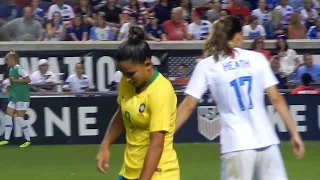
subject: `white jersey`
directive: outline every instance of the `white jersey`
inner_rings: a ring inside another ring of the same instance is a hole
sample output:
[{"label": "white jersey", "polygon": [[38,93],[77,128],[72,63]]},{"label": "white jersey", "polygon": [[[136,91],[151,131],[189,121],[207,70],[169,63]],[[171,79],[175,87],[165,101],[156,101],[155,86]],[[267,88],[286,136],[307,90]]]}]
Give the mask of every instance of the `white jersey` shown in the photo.
[{"label": "white jersey", "polygon": [[280,143],[271,122],[268,117],[266,110],[264,98],[264,93],[266,88],[276,85],[278,82],[272,71],[266,58],[260,53],[242,49],[236,47],[234,58],[228,57],[221,57],[217,63],[212,56],[201,60],[197,65],[190,80],[185,92],[189,95],[195,98],[200,99],[207,90],[209,90],[217,105],[220,115],[221,130],[220,134],[221,150],[223,153],[260,148]]}]

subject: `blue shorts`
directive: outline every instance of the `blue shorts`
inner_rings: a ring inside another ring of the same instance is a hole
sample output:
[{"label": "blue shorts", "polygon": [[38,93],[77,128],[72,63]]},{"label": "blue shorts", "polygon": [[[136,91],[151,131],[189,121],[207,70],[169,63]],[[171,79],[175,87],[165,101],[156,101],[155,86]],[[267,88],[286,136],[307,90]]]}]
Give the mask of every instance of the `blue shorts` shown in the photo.
[{"label": "blue shorts", "polygon": [[124,177],[120,176],[119,176],[116,180],[129,180]]}]

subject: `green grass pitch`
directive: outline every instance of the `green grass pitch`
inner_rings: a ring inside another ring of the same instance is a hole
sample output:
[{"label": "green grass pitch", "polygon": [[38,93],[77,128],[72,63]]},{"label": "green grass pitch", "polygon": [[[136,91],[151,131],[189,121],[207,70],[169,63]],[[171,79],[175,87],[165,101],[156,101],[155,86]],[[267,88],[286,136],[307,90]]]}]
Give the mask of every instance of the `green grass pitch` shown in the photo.
[{"label": "green grass pitch", "polygon": [[[61,146],[31,146],[30,148],[22,149],[17,146],[12,146],[0,147],[0,179],[7,180],[115,180],[121,165],[124,145],[115,145],[112,147],[111,168],[109,173],[105,175],[98,173],[95,167],[95,158],[99,145],[63,145]],[[181,180],[219,180],[219,147],[217,143],[201,143],[199,144],[176,144],[175,147],[177,151],[181,168]],[[299,161],[295,159],[292,153],[288,142],[283,142],[280,146],[290,180],[319,180],[320,176],[319,172],[320,168],[320,141],[310,141],[306,143],[306,155],[304,159]]]}]

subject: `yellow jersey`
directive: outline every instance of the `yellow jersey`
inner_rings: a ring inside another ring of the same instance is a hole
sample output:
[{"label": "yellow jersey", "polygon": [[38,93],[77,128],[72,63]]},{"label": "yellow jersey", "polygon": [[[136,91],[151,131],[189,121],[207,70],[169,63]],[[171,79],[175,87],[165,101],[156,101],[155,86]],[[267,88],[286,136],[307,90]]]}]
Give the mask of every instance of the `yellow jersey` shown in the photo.
[{"label": "yellow jersey", "polygon": [[179,175],[179,166],[177,156],[173,146],[173,138],[175,127],[177,100],[177,98],[171,83],[161,74],[156,69],[149,86],[142,92],[138,94],[136,93],[135,88],[122,77],[119,87],[119,92],[117,101],[120,106],[126,132],[126,146],[124,156],[124,163],[119,174],[127,179],[138,179],[142,169],[144,161],[150,142],[150,132],[164,131],[166,132],[163,152],[156,171],[154,174],[152,179],[164,179],[167,175],[175,180],[180,178]]}]

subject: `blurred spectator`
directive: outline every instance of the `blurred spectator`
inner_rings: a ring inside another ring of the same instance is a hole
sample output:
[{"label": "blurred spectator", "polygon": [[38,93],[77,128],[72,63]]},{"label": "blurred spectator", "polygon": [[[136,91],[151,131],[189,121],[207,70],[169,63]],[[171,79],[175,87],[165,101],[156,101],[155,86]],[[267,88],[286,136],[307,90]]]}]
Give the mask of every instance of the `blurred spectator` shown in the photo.
[{"label": "blurred spectator", "polygon": [[211,9],[212,5],[212,0],[191,0],[191,2],[193,6],[193,8],[200,8]]},{"label": "blurred spectator", "polygon": [[245,6],[242,5],[243,0],[233,0],[233,2],[229,5],[228,5],[227,9],[230,13],[232,15],[239,16],[241,19],[243,23],[243,24],[247,24],[248,20],[249,20],[250,12],[249,8]]},{"label": "blurred spectator", "polygon": [[189,23],[191,22],[190,13],[191,15],[192,7],[192,2],[191,4],[190,0],[180,0],[180,7],[182,11],[182,15],[185,21],[187,21]]},{"label": "blurred spectator", "polygon": [[138,15],[138,24],[144,24],[146,21],[148,17],[148,12],[145,7],[142,6],[138,1],[139,0],[130,0],[128,5],[124,7],[122,12],[123,16],[123,22],[120,24],[125,24],[123,23],[128,21],[128,19],[129,15],[133,13],[137,13]]},{"label": "blurred spectator", "polygon": [[87,92],[91,89],[94,89],[95,87],[91,81],[89,80],[88,76],[84,74],[84,68],[83,64],[79,63],[77,63],[75,69],[75,73],[71,75],[66,79],[65,84],[63,87],[63,91],[66,92],[77,92],[75,93]]},{"label": "blurred spectator", "polygon": [[41,86],[37,88],[38,87],[33,86],[32,90],[40,92],[52,91],[56,91],[56,86],[53,86],[49,84],[52,83],[58,83],[58,79],[56,74],[48,70],[49,66],[48,62],[46,59],[42,59],[38,61],[39,70],[34,72],[30,75],[31,83],[32,84],[48,84],[48,86]]},{"label": "blurred spectator", "polygon": [[130,0],[116,0],[117,8],[118,6],[121,10],[122,9],[129,4]]},{"label": "blurred spectator", "polygon": [[64,0],[55,0],[55,4],[51,5],[49,8],[47,16],[48,20],[52,20],[53,18],[53,13],[59,11],[61,15],[63,18],[63,23],[68,26],[71,22],[73,18],[74,20],[75,15],[73,10],[71,6],[66,4],[64,4]]},{"label": "blurred spectator", "polygon": [[30,6],[28,6],[24,8],[24,17],[20,18],[18,18],[7,23],[1,27],[6,31],[7,31],[12,39],[16,41],[41,41],[43,37],[42,36],[43,33],[42,28],[40,22],[34,19],[32,14],[32,10]]},{"label": "blurred spectator", "polygon": [[288,4],[288,0],[280,0],[280,5],[279,5],[274,9],[280,11],[282,14],[282,18],[281,22],[284,27],[287,28],[288,24],[289,21],[291,16],[294,11],[294,9],[290,6]]},{"label": "blurred spectator", "polygon": [[151,12],[153,8],[156,4],[158,0],[138,0],[142,6],[144,6],[148,12]]},{"label": "blurred spectator", "polygon": [[89,2],[89,0],[79,0],[79,7],[75,8],[75,12],[77,15],[81,15],[83,17],[84,23],[88,26],[93,26],[95,24],[94,19],[96,19],[97,13],[96,15],[96,11],[91,8]]},{"label": "blurred spectator", "polygon": [[318,17],[318,12],[317,10],[312,8],[311,6],[312,4],[312,0],[304,0],[304,10],[303,8],[300,12],[301,16],[303,22],[307,28],[308,29],[312,26],[316,25],[315,24],[315,22]]},{"label": "blurred spectator", "polygon": [[311,54],[304,54],[303,57],[304,63],[305,64],[298,68],[297,73],[296,80],[299,80],[303,74],[307,73],[310,74],[315,81],[320,82],[320,65],[318,64],[313,63],[313,58]]},{"label": "blurred spectator", "polygon": [[15,0],[15,3],[21,8],[23,8],[29,5],[30,5],[31,1],[32,0]]},{"label": "blurred spectator", "polygon": [[271,67],[276,77],[279,82],[277,85],[278,88],[281,89],[287,89],[286,82],[287,84],[287,79],[286,75],[282,72],[280,70],[280,61],[279,56],[276,55],[271,58]]},{"label": "blurred spectator", "polygon": [[281,21],[282,15],[280,11],[275,10],[271,12],[271,20],[265,23],[264,26],[264,27],[266,31],[266,38],[269,39],[276,39],[278,35],[283,35],[285,34],[284,27],[281,23]]},{"label": "blurred spectator", "polygon": [[244,26],[242,31],[244,38],[249,39],[255,39],[259,37],[263,37],[264,38],[266,34],[264,27],[261,25],[259,25],[259,22],[257,17],[255,16],[251,16],[249,20],[249,24]]},{"label": "blurred spectator", "polygon": [[101,7],[105,6],[108,1],[111,1],[109,0],[91,0],[89,1],[90,5],[90,7],[94,10],[92,11],[98,12]]},{"label": "blurred spectator", "polygon": [[275,7],[279,5],[279,0],[266,0],[266,4],[267,10],[271,11],[275,9]]},{"label": "blurred spectator", "polygon": [[48,22],[46,25],[46,29],[44,37],[44,41],[61,41],[65,40],[66,36],[66,28],[64,24],[63,26],[63,21],[60,12],[56,11],[58,12],[54,12],[53,16],[53,20]]},{"label": "blurred spectator", "polygon": [[188,25],[188,35],[187,39],[192,40],[205,40],[212,31],[212,23],[206,20],[202,20],[201,18],[201,15],[195,8],[192,12],[192,23]]},{"label": "blurred spectator", "polygon": [[178,78],[188,78],[187,70],[187,66],[184,64],[180,64],[178,67]]},{"label": "blurred spectator", "polygon": [[163,23],[164,30],[167,36],[167,39],[170,40],[183,40],[187,39],[187,32],[188,32],[187,28],[187,24],[183,19],[182,12],[181,8],[174,8],[171,13],[171,20],[168,20]]},{"label": "blurred spectator", "polygon": [[291,94],[319,94],[319,92],[316,88],[311,86],[311,85],[314,81],[311,75],[307,73],[304,73],[301,77],[301,85],[293,90],[292,90]]},{"label": "blurred spectator", "polygon": [[128,22],[124,24],[123,25],[120,30],[117,40],[122,41],[122,40],[126,40],[128,36],[129,30],[131,26],[137,25],[137,23],[139,15],[136,13],[131,13],[129,16],[129,22]]},{"label": "blurred spectator", "polygon": [[105,13],[105,20],[107,24],[108,25],[112,27],[121,28],[121,22],[126,22],[123,20],[121,20],[123,17],[121,9],[118,7],[116,7],[117,0],[108,0],[107,4],[99,9],[99,11]]},{"label": "blurred spectator", "polygon": [[43,9],[39,8],[39,0],[32,0],[30,4],[30,5],[32,9],[33,15],[35,19],[42,23],[44,22],[44,13]]},{"label": "blurred spectator", "polygon": [[305,39],[306,37],[306,27],[301,22],[300,14],[296,12],[294,12],[291,16],[288,28],[288,39]]},{"label": "blurred spectator", "polygon": [[84,23],[83,17],[80,15],[76,15],[74,20],[73,25],[67,28],[67,32],[68,38],[66,38],[70,41],[87,41],[88,39],[88,29],[86,25]]},{"label": "blurred spectator", "polygon": [[167,40],[166,36],[164,32],[163,26],[160,24],[158,24],[158,20],[157,17],[155,17],[153,13],[149,15],[149,23],[146,25],[145,30],[147,34],[147,38],[148,40],[159,41],[157,42],[164,40],[164,41]]},{"label": "blurred spectator", "polygon": [[258,52],[259,52],[265,55],[265,56],[270,62],[271,57],[270,52],[269,50],[264,49],[264,38],[262,37],[258,37],[260,38],[257,38],[253,41],[252,46],[252,50]]},{"label": "blurred spectator", "polygon": [[9,34],[9,32],[2,28],[0,28],[0,41],[12,41],[12,39]]},{"label": "blurred spectator", "polygon": [[219,0],[214,0],[214,2],[213,2],[210,10],[208,10],[206,14],[207,18],[208,21],[213,22],[219,19],[220,17],[220,13],[221,7],[220,9],[220,4]]},{"label": "blurred spectator", "polygon": [[271,14],[269,10],[268,12],[266,5],[265,0],[260,0],[259,3],[259,8],[252,11],[252,15],[257,17],[259,21],[259,24],[262,25],[267,22],[271,20]]},{"label": "blurred spectator", "polygon": [[4,0],[4,4],[0,4],[0,26],[16,18],[18,18],[22,17],[22,10],[17,4],[16,6],[15,0]]},{"label": "blurred spectator", "polygon": [[168,6],[168,0],[159,0],[159,3],[155,5],[155,8],[154,6],[153,10],[155,14],[155,17],[158,18],[159,22],[159,24],[161,24],[167,20],[171,19],[170,18],[170,10]]},{"label": "blurred spectator", "polygon": [[310,39],[320,39],[320,18],[318,17],[316,21],[316,22],[315,26],[311,26],[308,31],[307,34],[307,38]]},{"label": "blurred spectator", "polygon": [[221,9],[220,12],[220,18],[222,18],[228,15],[230,15],[230,12],[226,9]]},{"label": "blurred spectator", "polygon": [[232,0],[220,0],[222,1],[218,0],[220,1],[220,9],[226,9],[232,2]]},{"label": "blurred spectator", "polygon": [[289,48],[288,44],[284,36],[279,36],[276,43],[276,50],[280,59],[280,63],[281,71],[287,76],[291,75],[291,74],[296,68],[298,66],[302,63],[300,61],[297,57],[297,54],[295,50]]},{"label": "blurred spectator", "polygon": [[176,85],[187,84],[189,80],[189,78],[187,72],[187,65],[183,64],[180,64],[178,67],[178,77],[174,79],[175,80],[171,83]]},{"label": "blurred spectator", "polygon": [[104,16],[100,15],[101,16],[98,16],[97,26],[92,27],[90,30],[90,40],[94,40],[94,41],[98,40],[101,41],[112,40],[116,40],[117,36],[117,29],[113,30],[111,26],[107,25],[104,19]]}]

